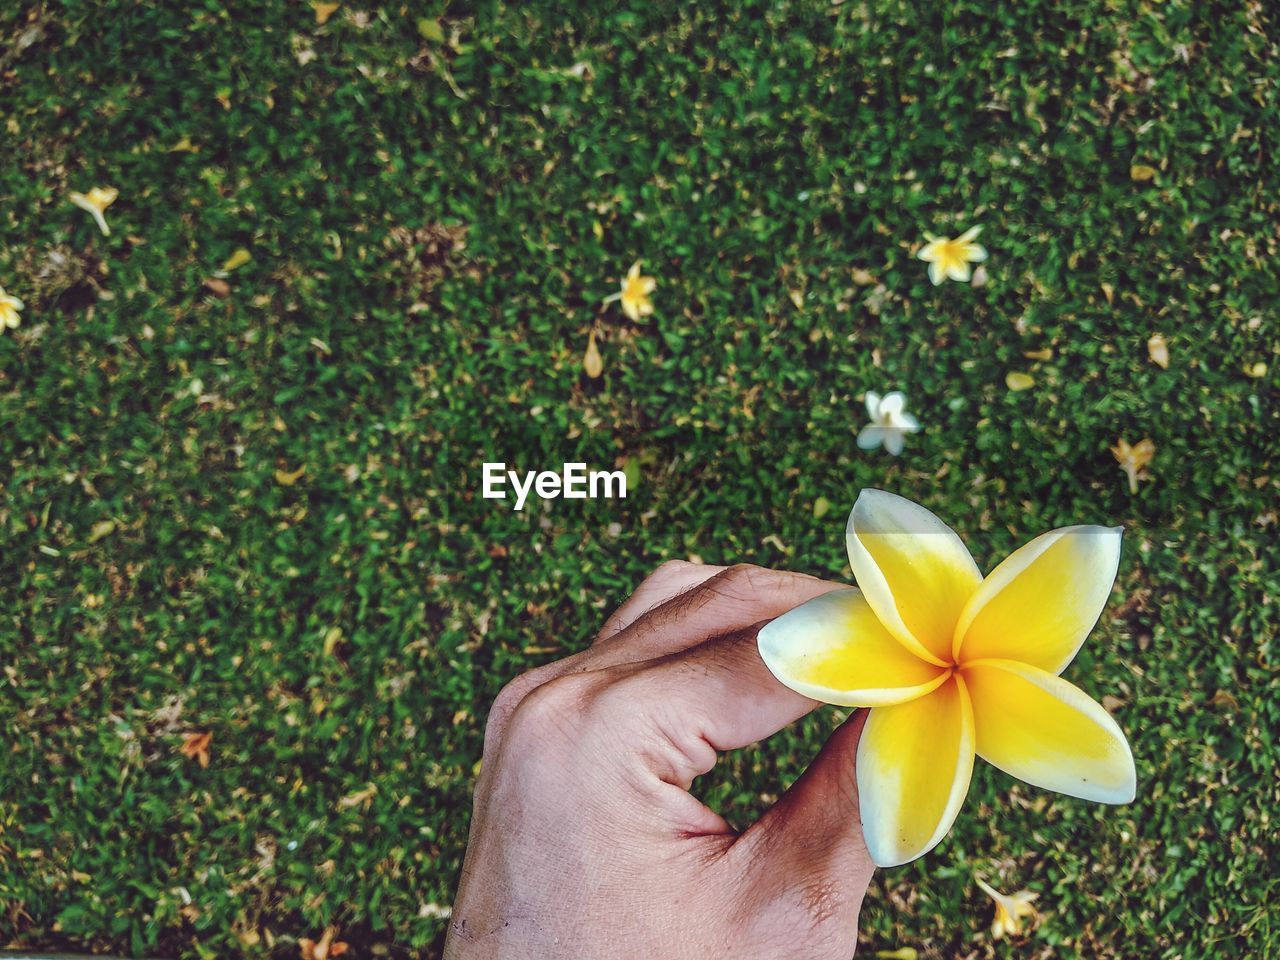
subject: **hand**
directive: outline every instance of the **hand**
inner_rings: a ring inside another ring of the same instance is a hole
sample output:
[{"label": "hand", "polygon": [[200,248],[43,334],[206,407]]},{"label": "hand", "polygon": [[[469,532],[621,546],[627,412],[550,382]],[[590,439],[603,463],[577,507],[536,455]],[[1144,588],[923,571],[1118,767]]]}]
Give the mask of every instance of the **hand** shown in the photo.
[{"label": "hand", "polygon": [[470,839],[445,950],[446,960],[537,958],[608,960],[713,959],[849,960],[855,949],[859,908],[873,870],[859,825],[854,758],[866,711],[859,711],[837,730],[801,778],[761,819],[740,835],[687,791],[694,778],[712,769],[718,751],[740,748],[769,736],[818,706],[775,681],[756,652],[756,633],[763,622],[838,586],[817,579],[748,566],[720,568],[674,562],[662,565],[611,618],[588,650],[517,677],[500,693],[489,716]]}]

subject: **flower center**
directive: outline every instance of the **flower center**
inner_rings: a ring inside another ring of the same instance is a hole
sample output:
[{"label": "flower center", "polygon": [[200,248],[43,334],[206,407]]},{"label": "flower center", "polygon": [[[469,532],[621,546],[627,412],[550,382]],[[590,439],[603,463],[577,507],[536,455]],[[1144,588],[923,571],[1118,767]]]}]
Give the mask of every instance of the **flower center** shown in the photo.
[{"label": "flower center", "polygon": [[963,261],[963,245],[953,240],[947,240],[942,243],[939,250],[939,259],[944,265],[957,264]]}]

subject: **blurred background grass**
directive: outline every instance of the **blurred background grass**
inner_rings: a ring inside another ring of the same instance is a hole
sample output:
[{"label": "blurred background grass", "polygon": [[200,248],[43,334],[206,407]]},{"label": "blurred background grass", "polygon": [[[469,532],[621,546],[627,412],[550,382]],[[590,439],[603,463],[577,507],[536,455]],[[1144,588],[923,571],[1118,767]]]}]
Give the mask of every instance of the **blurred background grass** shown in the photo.
[{"label": "blurred background grass", "polygon": [[[1124,524],[1125,550],[1113,602],[1068,677],[1105,702],[1130,735],[1139,766],[1139,802],[1111,809],[1040,792],[980,763],[969,802],[947,842],[916,864],[879,874],[862,915],[864,950],[916,949],[921,957],[1264,957],[1280,953],[1276,901],[1277,557],[1278,16],[1267,4],[1171,2],[597,4],[450,5],[47,0],[0,11],[0,284],[26,302],[22,325],[0,338],[0,945],[194,956],[291,956],[330,923],[360,956],[437,956],[464,844],[486,705],[512,675],[584,646],[609,610],[663,558],[754,562],[846,579],[842,519],[861,486],[885,487],[921,502],[958,528],[985,569],[1029,537],[1061,523]],[[802,768],[841,714],[829,708],[767,743],[727,758],[699,789],[735,823],[749,823]],[[575,460],[626,470],[635,482],[626,501],[555,501],[516,512],[478,495],[482,461],[540,470]],[[855,449],[864,392],[903,389],[924,427],[899,459]],[[949,235],[982,223],[986,284],[931,286],[915,253],[925,231]],[[1043,920],[1023,939],[994,945],[975,872],[1004,889],[1036,889]],[[648,324],[600,305],[635,259],[659,282]],[[1156,446],[1148,477],[1133,496],[1108,447],[1148,437]],[[118,187],[108,238],[66,196],[96,185]],[[594,328],[605,371],[588,379],[580,362]],[[179,747],[211,732],[207,769]],[[1147,358],[1154,333],[1170,344],[1167,371]],[[1034,377],[1029,391],[1007,389],[1010,371]]]}]

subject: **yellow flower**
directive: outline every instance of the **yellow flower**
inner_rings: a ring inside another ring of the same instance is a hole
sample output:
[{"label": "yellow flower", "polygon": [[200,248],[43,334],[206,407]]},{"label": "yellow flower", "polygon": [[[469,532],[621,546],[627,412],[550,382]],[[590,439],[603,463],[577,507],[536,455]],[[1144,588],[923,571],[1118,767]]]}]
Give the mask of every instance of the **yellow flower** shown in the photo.
[{"label": "yellow flower", "polygon": [[1145,468],[1153,458],[1155,451],[1154,443],[1150,439],[1146,438],[1131,446],[1125,439],[1119,439],[1116,445],[1110,448],[1116,460],[1128,478],[1131,493],[1136,495],[1138,488],[1138,480],[1146,478]]},{"label": "yellow flower", "polygon": [[656,278],[640,275],[641,262],[637,261],[632,266],[621,283],[621,291],[604,299],[604,303],[620,301],[623,312],[634,322],[653,313],[653,306],[650,297],[656,286]]},{"label": "yellow flower", "polygon": [[1031,891],[1018,891],[1010,895],[1003,895],[979,878],[975,877],[976,884],[993,899],[995,906],[992,928],[992,936],[997,940],[1007,935],[1016,936],[1021,933],[1020,918],[1025,917],[1036,917],[1036,911],[1031,905],[1031,901],[1035,900],[1039,894]]},{"label": "yellow flower", "polygon": [[18,298],[8,294],[0,286],[0,335],[7,329],[13,329],[18,327],[21,319],[19,313],[24,307],[24,303]]},{"label": "yellow flower", "polygon": [[982,229],[977,225],[954,239],[939,238],[925,232],[926,245],[917,253],[918,258],[929,263],[929,275],[933,285],[939,285],[946,277],[961,282],[970,281],[970,264],[984,262],[987,258],[987,251],[974,241]]},{"label": "yellow flower", "polygon": [[860,589],[836,590],[796,608],[762,628],[757,641],[762,659],[781,683],[812,699],[845,706],[872,707],[858,747],[857,776],[864,835],[874,863],[886,868],[923,856],[946,836],[966,796],[976,755],[1032,785],[1103,803],[1128,803],[1135,797],[1136,771],[1123,731],[1096,701],[1060,677],[1099,618],[1114,582],[1120,555],[1121,529],[1074,525],[1043,534],[1010,555],[984,579],[960,537],[927,509],[888,492],[863,489],[849,516],[846,538],[852,568]]},{"label": "yellow flower", "polygon": [[104,216],[105,209],[111,205],[118,197],[118,189],[109,187],[94,187],[86,194],[75,192],[70,193],[68,198],[71,203],[91,214],[104,236],[110,235],[110,231]]}]

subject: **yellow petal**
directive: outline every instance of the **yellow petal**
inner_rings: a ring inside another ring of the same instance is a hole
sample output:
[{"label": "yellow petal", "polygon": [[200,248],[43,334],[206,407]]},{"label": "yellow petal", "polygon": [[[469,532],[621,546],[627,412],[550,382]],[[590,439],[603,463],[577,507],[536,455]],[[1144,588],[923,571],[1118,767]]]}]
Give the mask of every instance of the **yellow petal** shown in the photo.
[{"label": "yellow petal", "polygon": [[281,469],[275,470],[275,478],[278,484],[285,486],[294,486],[302,477],[306,471],[306,465],[304,464],[296,470],[291,472]]},{"label": "yellow petal", "polygon": [[248,250],[244,248],[238,248],[229,256],[222,266],[222,270],[226,272],[231,272],[248,263],[252,260],[252,256]]},{"label": "yellow petal", "polygon": [[340,3],[312,2],[311,4],[315,17],[315,21],[317,25],[324,25],[330,18],[340,7]]},{"label": "yellow petal", "polygon": [[971,696],[978,754],[998,768],[1030,784],[1088,800],[1110,803],[1129,803],[1135,798],[1136,774],[1133,758],[1124,734],[1107,712],[1079,688],[1048,672],[1010,660],[987,660],[965,665],[961,671]]},{"label": "yellow petal", "polygon": [[1029,375],[1021,372],[1011,371],[1006,376],[1006,385],[1011,391],[1018,392],[1029,389],[1034,386],[1035,380]]},{"label": "yellow petal", "polygon": [[1069,663],[1098,620],[1114,582],[1119,562],[1122,527],[1074,526],[1047,532],[1012,553],[985,578],[965,607],[956,624],[953,649],[957,662],[988,658],[1009,658],[1058,674]]},{"label": "yellow petal", "polygon": [[1161,334],[1154,334],[1147,341],[1148,352],[1150,360],[1163,369],[1169,369],[1170,357],[1167,342]]},{"label": "yellow petal", "polygon": [[583,359],[583,368],[588,377],[593,379],[601,377],[603,370],[603,360],[597,345],[595,334],[593,330],[589,335],[588,342]]},{"label": "yellow petal", "polygon": [[1149,438],[1145,438],[1131,447],[1130,451],[1134,461],[1138,466],[1142,467],[1148,465],[1155,454],[1155,447],[1153,442]]},{"label": "yellow petal", "polygon": [[112,204],[117,198],[119,193],[118,189],[111,187],[94,187],[89,192],[86,199],[93,205],[103,210]]},{"label": "yellow petal", "polygon": [[993,899],[995,907],[992,928],[993,937],[998,940],[1005,935],[1019,935],[1021,931],[1020,918],[1026,916],[1036,917],[1036,910],[1030,904],[1039,896],[1035,892],[1023,890],[1010,895],[1004,895],[987,884],[980,878],[974,877],[976,884]]},{"label": "yellow petal", "polygon": [[873,861],[881,867],[895,866],[915,859],[934,847],[948,832],[966,796],[972,772],[975,746],[973,715],[963,679],[954,677],[931,694],[909,702],[871,710],[859,744],[856,767],[864,836]]},{"label": "yellow petal", "polygon": [[759,633],[757,642],[762,659],[776,678],[792,690],[818,701],[847,706],[878,706],[899,703],[920,697],[939,687],[948,678],[945,669],[927,663],[906,649],[883,627],[858,589],[842,589],[814,598],[770,622]]},{"label": "yellow petal", "polygon": [[983,578],[961,539],[929,510],[909,500],[880,490],[868,489],[861,492],[848,520],[846,538],[852,570],[868,602],[886,628],[908,649],[929,662],[944,666],[951,661],[955,626],[961,611]]}]

